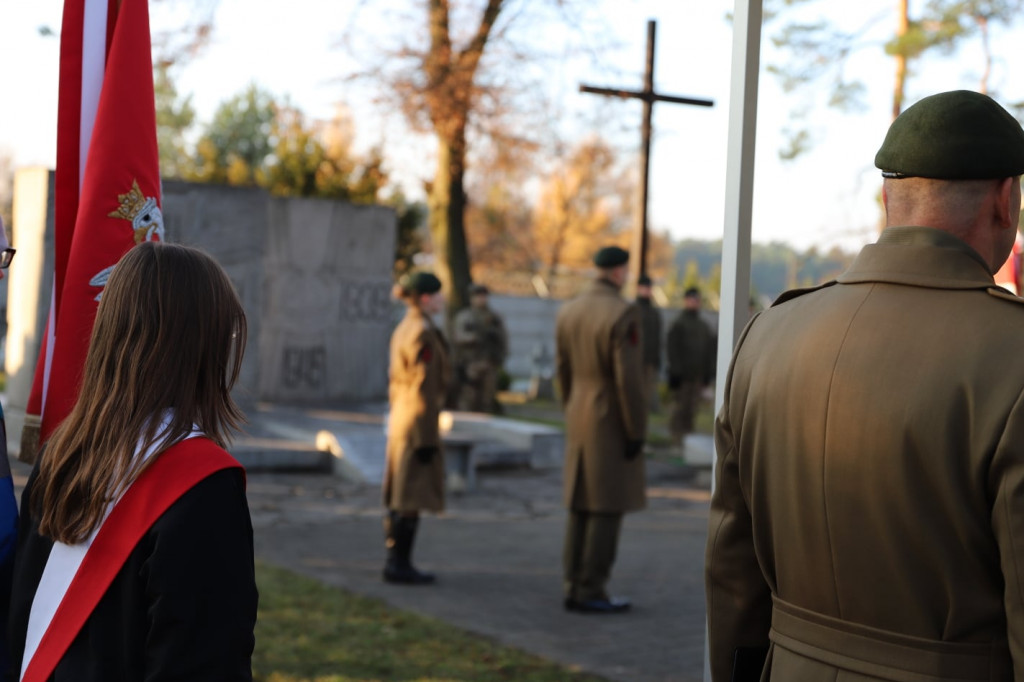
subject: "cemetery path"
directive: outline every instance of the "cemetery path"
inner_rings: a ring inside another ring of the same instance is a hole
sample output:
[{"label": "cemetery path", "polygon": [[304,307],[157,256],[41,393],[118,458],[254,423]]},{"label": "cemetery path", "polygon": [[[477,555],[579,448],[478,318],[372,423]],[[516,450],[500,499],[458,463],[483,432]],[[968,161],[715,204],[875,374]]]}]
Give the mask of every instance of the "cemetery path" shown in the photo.
[{"label": "cemetery path", "polygon": [[[703,676],[705,625],[703,561],[709,498],[707,471],[698,472],[665,459],[648,459],[648,508],[625,518],[610,591],[633,600],[632,612],[613,616],[582,615],[563,611],[561,589],[561,550],[565,520],[560,470],[478,469],[475,490],[449,497],[444,515],[423,517],[414,557],[420,568],[438,574],[438,584],[426,587],[395,586],[381,582],[384,555],[379,486],[315,474],[252,473],[249,477],[249,496],[256,536],[257,556],[344,589],[384,600],[395,607],[424,614],[563,664],[621,682],[698,682]],[[367,429],[365,413],[380,415],[381,405],[333,412],[338,421],[331,429],[342,435]],[[687,441],[700,459],[710,450],[710,436]],[[548,417],[553,421],[561,417],[556,408]]]},{"label": "cemetery path", "polygon": [[442,516],[423,516],[414,556],[419,568],[438,574],[438,584],[424,588],[383,584],[380,575],[384,556],[379,488],[312,474],[250,474],[249,493],[258,557],[336,586],[383,600],[397,607],[427,615],[555,661],[622,682],[697,682],[702,679],[704,648],[703,558],[709,494],[676,466],[656,463],[649,470],[649,508],[626,517],[610,590],[633,600],[634,611],[623,615],[597,616],[566,613],[562,608],[560,565],[565,513],[561,506],[561,481],[559,473],[521,470],[478,472],[476,491],[449,497],[449,508]]}]

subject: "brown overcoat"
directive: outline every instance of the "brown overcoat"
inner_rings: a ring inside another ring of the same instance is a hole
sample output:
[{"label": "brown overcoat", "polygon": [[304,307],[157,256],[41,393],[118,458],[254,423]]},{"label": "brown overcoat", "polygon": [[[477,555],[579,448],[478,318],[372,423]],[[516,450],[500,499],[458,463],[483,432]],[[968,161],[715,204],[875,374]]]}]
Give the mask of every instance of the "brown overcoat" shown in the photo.
[{"label": "brown overcoat", "polygon": [[[390,345],[389,386],[390,413],[388,423],[385,476],[383,486],[383,501],[389,509],[399,511],[444,510],[444,464],[437,418],[442,407],[448,372],[448,350],[446,341],[429,317],[418,307],[410,305],[405,316],[393,332]],[[413,453],[417,447],[437,447],[436,454],[429,463],[422,463]]]},{"label": "brown overcoat", "polygon": [[646,480],[643,454],[627,461],[625,454],[627,440],[644,440],[646,424],[646,398],[644,394],[640,316],[637,307],[623,300],[614,284],[599,278],[579,296],[563,305],[558,314],[556,326],[556,368],[566,420],[566,450],[564,468],[564,500],[569,509],[594,512],[624,512],[643,508],[646,502]]},{"label": "brown overcoat", "polygon": [[937,229],[888,227],[877,244],[865,246],[850,269],[829,285],[788,295],[747,324],[735,351],[716,428],[717,465],[706,556],[707,611],[712,680],[728,682],[736,647],[770,646],[767,670],[775,681],[895,680],[1024,680],[1024,301],[996,287],[983,259],[964,243]]}]

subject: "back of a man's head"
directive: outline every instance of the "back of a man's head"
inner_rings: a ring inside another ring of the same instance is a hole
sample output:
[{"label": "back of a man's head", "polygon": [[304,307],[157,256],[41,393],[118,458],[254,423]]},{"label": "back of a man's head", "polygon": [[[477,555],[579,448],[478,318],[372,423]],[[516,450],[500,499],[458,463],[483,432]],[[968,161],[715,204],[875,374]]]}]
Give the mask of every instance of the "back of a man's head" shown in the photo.
[{"label": "back of a man's head", "polygon": [[992,98],[975,92],[961,90],[941,93],[924,98],[903,112],[892,124],[875,158],[875,164],[883,174],[887,225],[921,225],[945,230],[965,240],[969,239],[979,220],[986,220],[987,201],[1001,182],[1024,174],[1024,133],[1019,122]]},{"label": "back of a man's head", "polygon": [[997,180],[946,180],[916,177],[908,177],[899,179],[888,178],[883,181],[886,198],[886,226],[919,225],[944,229],[963,239],[981,209],[985,196],[995,187]]},{"label": "back of a man's head", "polygon": [[970,91],[960,90],[941,93],[924,98],[900,114],[891,125],[875,158],[875,164],[886,178],[919,177],[950,180],[973,180],[996,179],[1020,175],[1024,170],[1024,130],[1013,116],[989,96]]}]

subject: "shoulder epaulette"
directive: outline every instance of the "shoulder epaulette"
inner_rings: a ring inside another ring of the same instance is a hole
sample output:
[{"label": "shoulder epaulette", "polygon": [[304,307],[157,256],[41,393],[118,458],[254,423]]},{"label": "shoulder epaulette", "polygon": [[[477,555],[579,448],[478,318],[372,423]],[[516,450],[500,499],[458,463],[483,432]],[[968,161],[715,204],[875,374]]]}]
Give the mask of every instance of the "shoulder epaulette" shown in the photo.
[{"label": "shoulder epaulette", "polygon": [[820,290],[838,283],[835,279],[814,287],[793,289],[784,292],[777,297],[770,307],[774,307],[805,294]]},{"label": "shoulder epaulette", "polygon": [[1020,304],[1024,304],[1024,299],[1001,287],[997,286],[991,286],[986,289],[987,292],[994,297]]}]

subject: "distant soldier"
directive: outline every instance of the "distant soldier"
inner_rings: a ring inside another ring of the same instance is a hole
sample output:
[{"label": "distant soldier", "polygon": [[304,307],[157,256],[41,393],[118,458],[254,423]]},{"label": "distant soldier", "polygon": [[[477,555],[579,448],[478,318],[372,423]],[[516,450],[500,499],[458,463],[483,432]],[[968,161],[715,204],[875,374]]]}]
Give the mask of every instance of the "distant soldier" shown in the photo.
[{"label": "distant soldier", "polygon": [[658,382],[661,364],[662,328],[662,316],[652,302],[652,291],[650,278],[646,275],[641,275],[637,281],[636,302],[642,316],[642,331],[645,390],[649,411],[654,414],[659,411],[658,388]]},{"label": "distant soldier", "polygon": [[701,315],[701,292],[692,286],[684,293],[684,308],[670,326],[667,339],[668,381],[672,402],[669,424],[670,437],[673,445],[682,448],[686,435],[693,431],[694,416],[703,389],[709,385],[714,376],[717,344],[714,332]]},{"label": "distant soldier", "polygon": [[393,290],[393,294],[406,305],[406,314],[394,331],[390,341],[389,396],[390,410],[388,422],[383,498],[387,512],[384,520],[387,554],[383,577],[386,582],[417,585],[435,582],[435,575],[417,570],[412,563],[411,556],[421,511],[442,512],[445,504],[443,449],[438,425],[449,368],[447,341],[430,317],[440,312],[443,306],[440,281],[432,273],[418,272],[402,279]]},{"label": "distant soldier", "polygon": [[600,275],[582,294],[562,306],[556,320],[556,365],[566,422],[566,447],[564,469],[564,500],[569,511],[563,554],[565,609],[585,613],[618,613],[630,609],[629,601],[611,598],[605,589],[615,558],[623,514],[646,506],[646,482],[643,452],[647,414],[643,391],[640,316],[636,306],[621,298],[620,290],[627,277],[628,252],[618,247],[605,247],[593,257]]},{"label": "distant soldier", "polygon": [[454,323],[454,342],[458,384],[456,403],[459,410],[479,412],[497,412],[496,396],[498,376],[507,355],[507,334],[501,318],[488,306],[489,292],[486,286],[474,283],[469,289],[470,306],[457,313]]}]

